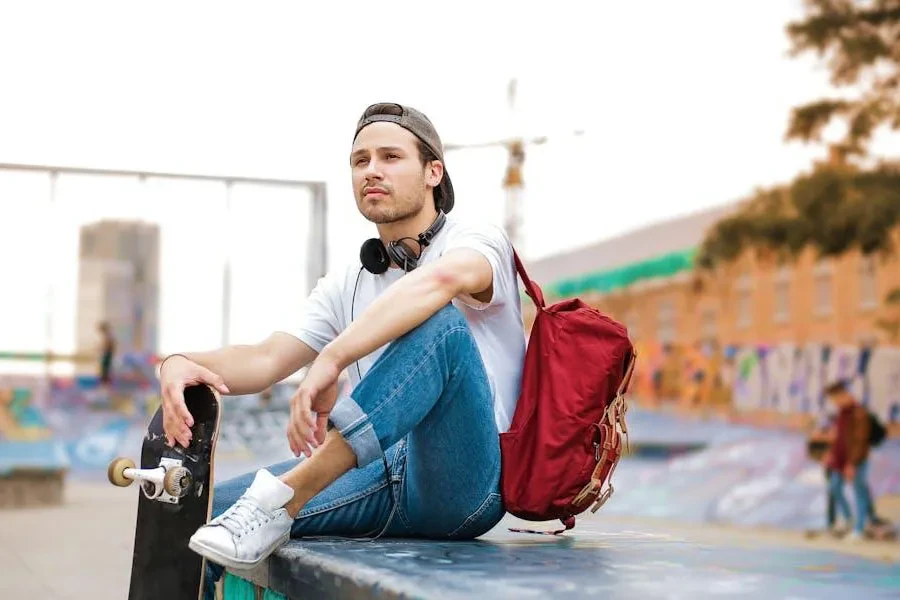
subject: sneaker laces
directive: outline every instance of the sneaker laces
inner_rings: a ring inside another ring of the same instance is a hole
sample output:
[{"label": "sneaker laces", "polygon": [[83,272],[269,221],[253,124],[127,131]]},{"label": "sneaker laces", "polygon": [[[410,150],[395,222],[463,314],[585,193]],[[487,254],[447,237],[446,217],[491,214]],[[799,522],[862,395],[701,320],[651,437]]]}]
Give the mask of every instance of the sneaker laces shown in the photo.
[{"label": "sneaker laces", "polygon": [[270,516],[264,511],[252,500],[246,496],[242,496],[231,508],[221,515],[218,522],[228,531],[239,538],[248,533],[254,530],[260,525],[264,524],[270,520]]}]

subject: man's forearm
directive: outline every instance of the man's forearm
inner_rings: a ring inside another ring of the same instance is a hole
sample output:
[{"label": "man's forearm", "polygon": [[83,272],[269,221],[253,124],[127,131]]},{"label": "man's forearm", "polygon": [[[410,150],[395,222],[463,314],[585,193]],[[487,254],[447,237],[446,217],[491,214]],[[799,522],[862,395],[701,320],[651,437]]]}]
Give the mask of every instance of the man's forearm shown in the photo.
[{"label": "man's forearm", "polygon": [[[178,353],[183,357],[205,368],[222,378],[229,391],[233,394],[242,394],[257,393],[282,380],[312,362],[318,353],[309,346],[292,335],[280,332],[275,332],[262,342],[254,345],[234,345],[212,351],[204,352]],[[167,362],[161,368],[162,374],[168,366]],[[178,357],[171,357],[165,360],[182,360]]]},{"label": "man's forearm", "polygon": [[402,277],[377,298],[355,321],[333,340],[322,352],[335,360],[342,369],[416,327],[452,300],[458,291],[458,282],[438,269],[422,268]]},{"label": "man's forearm", "polygon": [[182,357],[206,368],[223,378],[227,387],[232,394],[246,394],[257,393],[265,389],[275,382],[271,362],[257,346],[241,345],[237,345],[206,352],[184,352],[170,355],[164,361],[160,368],[160,375],[168,366],[168,361],[172,360],[176,361]]}]

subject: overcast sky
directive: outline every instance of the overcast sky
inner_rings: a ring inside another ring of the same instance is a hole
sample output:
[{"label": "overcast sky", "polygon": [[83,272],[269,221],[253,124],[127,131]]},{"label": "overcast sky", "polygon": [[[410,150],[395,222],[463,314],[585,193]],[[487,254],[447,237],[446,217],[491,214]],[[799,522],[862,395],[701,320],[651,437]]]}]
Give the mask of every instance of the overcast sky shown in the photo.
[{"label": "overcast sky", "polygon": [[[480,142],[517,132],[551,136],[550,142],[529,152],[525,168],[526,189],[524,254],[532,259],[605,238],[646,223],[737,199],[759,186],[789,180],[825,150],[782,140],[790,107],[826,93],[827,73],[813,58],[789,59],[784,24],[799,13],[800,0],[672,0],[527,3],[519,1],[427,3],[393,0],[389,2],[152,3],[26,2],[5,5],[0,12],[0,161],[326,180],[330,204],[329,251],[332,264],[355,257],[361,240],[375,232],[354,209],[349,182],[348,154],[354,124],[364,106],[376,101],[396,101],[417,106],[432,118],[446,143]],[[457,191],[457,213],[502,222],[504,152],[500,149],[458,151],[446,157]],[[506,109],[506,84],[511,76],[519,77],[517,128]],[[6,221],[17,199],[10,193],[0,196],[0,216]],[[875,150],[897,150],[896,138],[882,137]],[[586,130],[580,139],[568,135],[574,129]]]}]

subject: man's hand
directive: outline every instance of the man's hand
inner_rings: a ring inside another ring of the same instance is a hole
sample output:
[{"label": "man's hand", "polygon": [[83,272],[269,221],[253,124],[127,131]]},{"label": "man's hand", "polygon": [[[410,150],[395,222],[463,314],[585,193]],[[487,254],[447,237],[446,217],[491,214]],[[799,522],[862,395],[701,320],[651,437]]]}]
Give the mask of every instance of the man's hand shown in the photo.
[{"label": "man's hand", "polygon": [[301,453],[309,457],[313,449],[324,442],[327,429],[328,417],[336,402],[337,396],[337,382],[341,369],[338,363],[325,353],[321,353],[313,363],[291,400],[291,412],[287,432],[290,447],[295,456],[299,457]]},{"label": "man's hand", "polygon": [[844,470],[844,474],[846,481],[851,482],[855,479],[856,470],[855,466],[851,465],[847,465]]},{"label": "man's hand", "polygon": [[186,406],[183,393],[186,386],[198,384],[208,384],[221,393],[230,393],[222,377],[182,356],[172,356],[165,360],[160,372],[161,403],[163,411],[163,426],[169,446],[174,446],[174,440],[184,447],[188,446],[192,437],[190,428],[193,424],[193,419]]}]

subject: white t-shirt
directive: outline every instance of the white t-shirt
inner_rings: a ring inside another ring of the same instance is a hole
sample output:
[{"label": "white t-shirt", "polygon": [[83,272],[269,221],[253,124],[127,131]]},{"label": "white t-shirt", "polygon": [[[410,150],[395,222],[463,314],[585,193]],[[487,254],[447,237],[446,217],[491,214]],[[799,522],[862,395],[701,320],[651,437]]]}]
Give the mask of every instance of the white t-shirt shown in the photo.
[{"label": "white t-shirt", "polygon": [[[453,304],[459,308],[469,323],[486,369],[493,393],[495,421],[500,432],[508,431],[519,395],[526,343],[521,314],[521,306],[512,247],[504,231],[497,227],[484,224],[464,224],[448,215],[444,226],[420,258],[419,265],[427,264],[453,248],[470,248],[480,252],[486,257],[493,270],[493,291],[490,303],[482,303],[467,295],[453,299]],[[332,271],[319,280],[309,297],[300,319],[294,326],[286,331],[319,352],[365,310],[373,300],[404,274],[400,268],[391,268],[380,276],[370,273],[357,262]],[[360,373],[364,375],[384,350],[385,345],[359,361]],[[359,379],[355,363],[346,370],[352,387],[356,387]]]}]

